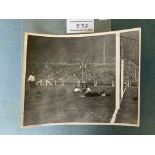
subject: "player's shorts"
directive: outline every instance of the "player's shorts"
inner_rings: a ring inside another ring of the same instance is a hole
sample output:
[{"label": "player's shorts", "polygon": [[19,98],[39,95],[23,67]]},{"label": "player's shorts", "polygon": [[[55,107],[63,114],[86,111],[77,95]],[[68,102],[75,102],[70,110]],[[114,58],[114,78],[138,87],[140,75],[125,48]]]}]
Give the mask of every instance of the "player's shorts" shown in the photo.
[{"label": "player's shorts", "polygon": [[31,89],[36,88],[36,86],[35,81],[30,81],[30,87]]},{"label": "player's shorts", "polygon": [[84,95],[87,97],[93,97],[100,96],[102,95],[97,92],[89,92]]}]

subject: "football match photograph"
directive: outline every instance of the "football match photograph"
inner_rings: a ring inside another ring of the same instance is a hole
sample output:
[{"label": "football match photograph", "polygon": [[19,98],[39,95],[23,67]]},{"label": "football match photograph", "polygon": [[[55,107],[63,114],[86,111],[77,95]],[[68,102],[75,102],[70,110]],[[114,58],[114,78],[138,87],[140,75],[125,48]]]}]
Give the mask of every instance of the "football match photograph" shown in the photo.
[{"label": "football match photograph", "polygon": [[81,125],[116,125],[139,126],[140,116],[140,102],[139,98],[140,92],[140,41],[141,34],[140,28],[136,28],[134,29],[101,33],[86,34],[66,35],[52,35],[32,33],[25,32],[23,63],[23,92],[22,127],[31,127],[41,125],[78,124]]}]

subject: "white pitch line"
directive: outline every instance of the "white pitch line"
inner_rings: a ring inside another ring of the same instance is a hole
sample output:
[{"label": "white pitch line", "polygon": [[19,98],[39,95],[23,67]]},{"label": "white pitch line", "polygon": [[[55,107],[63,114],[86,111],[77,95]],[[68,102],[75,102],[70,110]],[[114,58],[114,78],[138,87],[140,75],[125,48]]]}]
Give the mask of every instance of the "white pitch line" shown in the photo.
[{"label": "white pitch line", "polygon": [[119,109],[117,107],[114,112],[110,122],[111,124],[115,123],[116,117],[117,114]]}]

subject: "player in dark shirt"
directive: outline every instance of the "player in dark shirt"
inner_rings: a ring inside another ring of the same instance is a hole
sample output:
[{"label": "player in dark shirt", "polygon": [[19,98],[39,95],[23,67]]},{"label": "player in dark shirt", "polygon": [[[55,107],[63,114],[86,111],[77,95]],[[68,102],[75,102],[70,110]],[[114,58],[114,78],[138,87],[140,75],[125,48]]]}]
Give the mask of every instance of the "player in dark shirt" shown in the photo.
[{"label": "player in dark shirt", "polygon": [[106,96],[110,96],[110,94],[106,94],[103,90],[103,92],[91,92],[85,93],[85,97],[93,97],[102,96],[102,97]]},{"label": "player in dark shirt", "polygon": [[80,96],[83,97],[95,97],[102,96],[102,97],[106,96],[110,96],[110,94],[103,92],[105,91],[99,92],[95,92],[91,91],[89,87],[88,88],[87,84],[84,92],[84,95]]}]

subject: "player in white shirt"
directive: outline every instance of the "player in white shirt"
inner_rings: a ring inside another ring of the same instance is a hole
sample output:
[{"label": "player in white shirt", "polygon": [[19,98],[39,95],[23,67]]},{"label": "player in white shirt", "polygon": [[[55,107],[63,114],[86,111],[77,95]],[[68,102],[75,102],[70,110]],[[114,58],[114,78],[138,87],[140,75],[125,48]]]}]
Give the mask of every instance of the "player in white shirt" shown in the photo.
[{"label": "player in white shirt", "polygon": [[30,75],[28,79],[28,82],[35,82],[35,77],[32,75]]},{"label": "player in white shirt", "polygon": [[32,71],[31,76],[30,74],[28,80],[30,88],[31,89],[36,89],[37,91],[38,92],[39,92],[36,85],[36,80],[34,75]]},{"label": "player in white shirt", "polygon": [[75,93],[81,92],[81,89],[79,87],[75,87],[74,92]]}]

